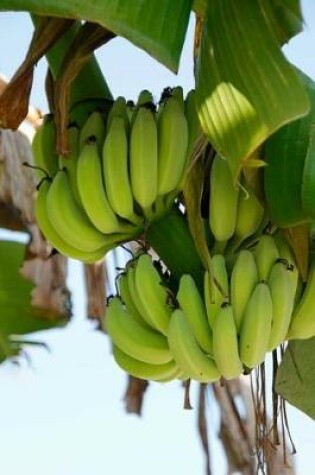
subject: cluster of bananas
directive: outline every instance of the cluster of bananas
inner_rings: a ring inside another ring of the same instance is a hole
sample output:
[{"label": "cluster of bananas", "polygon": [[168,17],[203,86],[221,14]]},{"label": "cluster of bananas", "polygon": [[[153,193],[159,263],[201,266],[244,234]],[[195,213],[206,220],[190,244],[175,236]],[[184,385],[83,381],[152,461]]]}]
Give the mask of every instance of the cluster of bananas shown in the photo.
[{"label": "cluster of bananas", "polygon": [[53,118],[48,116],[35,136],[33,142],[34,161],[39,170],[44,170],[47,176],[40,182],[35,206],[36,218],[42,232],[53,247],[67,256],[87,262],[94,262],[103,257],[107,251],[122,242],[132,240],[143,232],[147,222],[153,221],[167,213],[182,188],[193,145],[199,125],[196,113],[194,91],[190,92],[184,101],[182,88],[164,91],[158,107],[154,105],[152,95],[147,91],[141,91],[136,105],[120,97],[114,102],[105,122],[101,112],[95,111],[89,116],[81,129],[74,125],[69,126],[70,155],[57,157],[55,153],[55,132]]},{"label": "cluster of bananas", "polygon": [[172,294],[162,271],[148,254],[142,254],[127,265],[126,271],[118,277],[119,295],[109,299],[104,326],[113,343],[113,355],[119,366],[128,373],[139,378],[164,382],[176,379],[184,380],[189,378],[202,382],[214,382],[220,378],[233,379],[262,363],[265,359],[266,353],[273,350],[288,339],[311,337],[315,332],[313,309],[315,290],[315,262],[312,268],[308,282],[303,292],[299,275],[290,247],[281,235],[273,236],[265,234],[261,236],[253,249],[241,249],[232,265],[228,264],[223,254],[212,255],[211,265],[212,277],[205,271],[203,295],[190,274],[182,274],[176,295]]}]

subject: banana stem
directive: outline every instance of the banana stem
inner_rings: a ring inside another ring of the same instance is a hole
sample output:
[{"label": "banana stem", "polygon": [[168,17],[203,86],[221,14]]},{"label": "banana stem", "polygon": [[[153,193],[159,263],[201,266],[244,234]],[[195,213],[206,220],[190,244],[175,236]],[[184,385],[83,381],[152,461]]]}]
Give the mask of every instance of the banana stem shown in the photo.
[{"label": "banana stem", "polygon": [[189,230],[188,224],[184,216],[175,208],[163,218],[151,224],[146,233],[146,240],[151,247],[155,250],[170,271],[177,285],[180,279],[183,274],[191,274],[193,277],[199,290],[203,293],[203,276],[204,270],[193,240]]}]

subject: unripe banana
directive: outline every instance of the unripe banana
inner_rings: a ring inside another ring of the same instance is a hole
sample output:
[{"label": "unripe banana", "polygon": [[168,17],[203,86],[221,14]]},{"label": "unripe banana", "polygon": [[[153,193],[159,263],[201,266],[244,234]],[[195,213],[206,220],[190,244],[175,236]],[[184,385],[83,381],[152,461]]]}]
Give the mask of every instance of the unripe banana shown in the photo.
[{"label": "unripe banana", "polygon": [[139,224],[142,220],[134,214],[134,208],[133,197],[129,178],[128,161],[128,142],[124,117],[114,116],[105,139],[103,147],[102,156],[103,169],[105,185],[108,200],[114,212],[119,216],[133,222]]},{"label": "unripe banana", "polygon": [[113,355],[116,362],[124,371],[131,375],[140,379],[165,382],[177,378],[178,372],[178,367],[174,360],[164,364],[157,364],[157,365],[146,363],[137,359],[133,358],[126,354],[117,347],[113,345]]},{"label": "unripe banana", "polygon": [[253,253],[244,249],[239,252],[231,273],[231,302],[237,330],[239,333],[246,305],[252,293],[254,288],[257,284],[259,279],[258,276],[258,272]]},{"label": "unripe banana", "polygon": [[145,214],[150,209],[157,196],[157,159],[158,155],[157,128],[155,118],[151,110],[140,106],[131,129],[130,144],[129,148],[130,158],[130,167],[131,185],[134,198],[143,209]]},{"label": "unripe banana", "polygon": [[40,169],[44,170],[50,177],[54,177],[58,169],[58,157],[56,151],[56,130],[53,116],[49,114],[44,117],[42,125],[39,128],[34,136],[32,143],[32,149],[34,161],[34,165],[39,168],[36,172],[39,178],[43,178],[43,173]]},{"label": "unripe banana", "polygon": [[181,86],[177,86],[171,89],[171,97],[175,98],[182,109],[184,109],[184,98],[183,89]]},{"label": "unripe banana", "polygon": [[154,364],[163,364],[171,361],[172,357],[167,340],[165,337],[158,333],[143,327],[137,320],[133,318],[123,306],[123,305],[118,297],[114,297],[110,301],[107,307],[106,316],[104,323],[105,329],[111,338],[115,346],[119,348],[128,355],[143,362]]},{"label": "unripe banana", "polygon": [[212,283],[210,280],[210,274],[206,271],[204,275],[204,294],[207,316],[209,325],[213,330],[215,320],[223,302],[227,302],[229,299],[229,289],[228,278],[224,256],[221,254],[217,254],[211,257],[211,269],[214,280]]},{"label": "unripe banana", "polygon": [[77,163],[79,155],[79,138],[80,132],[79,128],[75,125],[71,125],[68,129],[69,137],[69,145],[70,153],[66,156],[59,156],[59,164],[60,168],[66,168],[68,173],[71,190],[74,197],[77,203],[81,205],[81,201],[78,189],[77,180]]},{"label": "unripe banana", "polygon": [[188,123],[183,109],[176,98],[170,97],[166,102],[159,117],[158,124],[158,194],[161,195],[171,192],[177,188],[181,180],[186,160],[188,141]]},{"label": "unripe banana", "polygon": [[128,127],[127,131],[128,129],[129,131],[129,120],[127,114],[127,107],[126,100],[123,96],[119,96],[114,102],[111,108],[107,118],[106,127],[107,133],[108,133],[112,124],[113,119],[118,117],[123,118],[125,126],[125,128]]},{"label": "unripe banana", "polygon": [[154,266],[150,256],[147,254],[142,254],[138,259],[135,275],[135,282],[138,295],[142,306],[148,317],[149,321],[151,321],[156,329],[164,335],[166,336],[171,314],[171,309],[167,302],[168,298],[168,293],[163,284],[160,275]]},{"label": "unripe banana", "polygon": [[212,355],[213,351],[212,338],[212,332],[209,326],[205,305],[192,276],[188,274],[183,274],[179,283],[179,289],[176,297],[179,303],[180,307],[183,311],[191,327],[191,329],[200,347],[208,354]]},{"label": "unripe banana", "polygon": [[44,236],[54,248],[62,254],[68,257],[79,260],[86,263],[92,263],[101,260],[109,250],[115,246],[115,241],[110,246],[109,242],[106,246],[95,251],[87,252],[77,249],[67,242],[59,235],[50,221],[47,214],[47,197],[50,186],[49,180],[43,180],[39,187],[35,202],[35,215],[38,226]]},{"label": "unripe banana", "polygon": [[139,110],[143,107],[152,111],[152,113],[155,109],[154,101],[153,96],[151,92],[145,89],[139,93],[139,95],[136,104],[133,109],[133,113],[131,117],[130,123],[131,127],[132,128],[137,115]]},{"label": "unripe banana", "polygon": [[105,125],[102,114],[97,111],[93,111],[87,119],[82,128],[80,133],[80,137],[79,141],[81,150],[89,139],[93,137],[97,145],[98,152],[101,154],[106,131]]},{"label": "unripe banana", "polygon": [[285,263],[281,262],[276,262],[272,267],[268,281],[272,299],[273,311],[271,331],[268,346],[268,351],[272,351],[273,349],[277,348],[280,343],[284,342],[290,324],[293,307],[294,299],[292,296],[292,287],[290,277],[290,271]]},{"label": "unripe banana", "polygon": [[85,213],[76,202],[72,194],[70,187],[69,179],[66,171],[60,170],[56,175],[48,192],[47,201],[47,211],[48,217],[59,235],[63,237],[65,241],[72,243],[73,247],[85,252],[90,252],[107,246],[109,239],[112,239],[110,234],[107,237],[94,228]]},{"label": "unripe banana", "polygon": [[[120,275],[118,280],[119,292],[122,301],[125,305],[128,311],[139,323],[147,328],[150,328],[146,321],[142,317],[132,297],[130,290],[128,279],[128,274],[124,273],[125,274]],[[134,271],[134,269],[129,269],[127,273],[130,273],[130,271]],[[133,284],[133,292],[134,290],[134,282]]]},{"label": "unripe banana", "polygon": [[96,142],[91,139],[83,146],[78,159],[77,168],[77,180],[78,188],[83,208],[96,229],[105,234],[116,232],[126,232],[132,233],[133,230],[131,225],[121,224],[111,207],[108,201],[103,183],[101,162]]},{"label": "unripe banana", "polygon": [[211,231],[217,241],[226,241],[234,235],[237,213],[238,198],[239,192],[239,187],[234,184],[232,174],[227,161],[217,154],[214,158],[211,170],[210,179],[210,194],[209,217],[209,223]]},{"label": "unripe banana", "polygon": [[144,322],[151,328],[155,329],[155,325],[154,325],[146,311],[146,309],[143,305],[138,293],[135,280],[136,269],[135,264],[131,266],[130,265],[127,271],[127,277],[128,287],[132,301],[134,304],[138,312],[141,316]]},{"label": "unripe banana", "polygon": [[264,361],[269,342],[272,320],[272,300],[270,291],[268,285],[263,282],[259,282],[256,286],[251,296],[248,301],[242,321],[242,325],[240,333],[239,351],[241,362],[249,368],[253,368],[260,364]]},{"label": "unripe banana", "polygon": [[258,271],[259,279],[263,281],[267,281],[268,279],[271,268],[279,257],[279,253],[274,239],[271,235],[262,235],[254,251],[254,255]]},{"label": "unripe banana", "polygon": [[170,348],[174,358],[179,367],[185,374],[191,378],[204,383],[217,381],[221,376],[213,360],[204,353],[198,344],[192,332],[191,328],[183,311],[177,308],[172,314],[170,323],[168,329],[168,339]]},{"label": "unripe banana", "polygon": [[214,359],[220,372],[225,379],[229,380],[238,377],[243,371],[243,366],[239,356],[237,331],[234,320],[233,311],[231,305],[227,304],[221,307],[214,324],[213,331],[213,351]]},{"label": "unripe banana", "polygon": [[315,263],[314,259],[311,263],[307,282],[300,301],[293,313],[289,330],[287,336],[287,340],[296,339],[307,339],[313,337],[315,334],[315,320],[314,316],[315,300]]},{"label": "unripe banana", "polygon": [[299,300],[301,295],[302,289],[302,280],[300,277],[295,258],[293,253],[286,239],[280,231],[275,236],[275,242],[277,246],[279,253],[280,259],[284,259],[290,272],[288,275],[290,279],[291,285],[291,289],[288,295],[288,299],[292,299],[294,309]]},{"label": "unripe banana", "polygon": [[246,195],[244,191],[240,191],[239,195],[237,213],[235,228],[235,237],[239,244],[247,238],[256,232],[260,225],[263,218],[264,213],[264,209],[258,199],[252,191],[247,194]]}]

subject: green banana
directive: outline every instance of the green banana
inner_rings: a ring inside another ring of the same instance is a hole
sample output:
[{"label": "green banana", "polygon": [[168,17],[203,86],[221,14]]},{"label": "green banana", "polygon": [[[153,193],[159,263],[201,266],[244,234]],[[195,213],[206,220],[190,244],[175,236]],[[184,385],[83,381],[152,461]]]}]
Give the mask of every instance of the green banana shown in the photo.
[{"label": "green banana", "polygon": [[68,129],[69,137],[69,143],[70,153],[66,156],[59,156],[59,164],[60,168],[66,168],[68,173],[71,190],[75,199],[79,205],[81,201],[78,189],[77,180],[77,163],[79,155],[79,136],[80,132],[79,128],[75,125],[71,125]]},{"label": "green banana", "polygon": [[271,351],[278,347],[278,345],[284,341],[289,328],[293,309],[294,299],[292,296],[292,286],[290,278],[290,271],[285,263],[279,261],[274,264],[271,270],[268,282],[272,299],[273,306],[271,331],[268,346],[268,351]]},{"label": "green banana", "polygon": [[78,188],[83,208],[96,229],[105,234],[116,232],[123,232],[132,234],[133,230],[132,225],[121,224],[119,220],[109,204],[105,189],[103,183],[101,162],[96,143],[94,140],[90,139],[84,146],[81,151],[78,159],[77,168],[77,178]]},{"label": "green banana", "polygon": [[52,114],[50,114],[44,116],[43,122],[36,132],[32,142],[32,148],[34,163],[34,165],[39,168],[36,171],[38,178],[43,178],[43,172],[40,170],[44,170],[50,177],[54,177],[58,169],[58,157],[56,151],[56,129]]},{"label": "green banana", "polygon": [[184,96],[183,89],[181,86],[177,86],[171,89],[171,97],[175,98],[180,106],[181,106],[182,110],[184,109]]},{"label": "green banana", "polygon": [[161,195],[168,193],[176,189],[181,181],[183,171],[186,161],[188,142],[188,123],[183,108],[175,97],[170,97],[166,102],[160,114],[158,122],[158,194]]},{"label": "green banana", "polygon": [[242,320],[242,324],[240,334],[239,348],[240,358],[243,364],[249,368],[253,368],[260,364],[264,361],[268,347],[271,329],[273,315],[273,310],[271,294],[268,285],[263,282],[259,282],[256,286],[246,305],[245,312]]},{"label": "green banana", "polygon": [[209,223],[211,231],[217,241],[226,241],[234,235],[237,216],[237,214],[239,187],[234,184],[232,174],[227,161],[217,154],[214,158],[211,170],[210,179],[210,193],[209,216]]},{"label": "green banana", "polygon": [[[127,310],[139,323],[147,328],[150,328],[147,323],[143,318],[140,313],[132,297],[130,290],[128,275],[131,269],[129,269],[128,272],[120,275],[118,281],[119,293],[122,301],[125,305]],[[134,282],[134,277],[133,280]],[[133,286],[134,288],[134,283]]]},{"label": "green banana", "polygon": [[176,379],[178,374],[178,367],[174,360],[167,363],[161,364],[149,364],[131,357],[123,352],[119,348],[114,345],[113,348],[113,355],[116,362],[124,371],[131,375],[140,379],[151,380],[156,381],[167,382],[173,379]]},{"label": "green banana", "polygon": [[39,187],[35,202],[35,215],[38,226],[44,236],[54,248],[62,254],[68,257],[79,260],[86,263],[92,263],[101,260],[109,250],[115,246],[115,242],[114,242],[94,251],[87,252],[77,249],[63,239],[57,232],[48,217],[47,210],[47,197],[50,186],[49,180],[43,180]]},{"label": "green banana", "polygon": [[150,109],[152,111],[155,109],[153,96],[151,92],[145,89],[140,92],[136,104],[133,108],[133,112],[131,116],[130,123],[131,128],[132,128],[137,115],[139,110],[142,108]]},{"label": "green banana", "polygon": [[160,276],[153,264],[151,257],[147,254],[142,254],[138,259],[136,266],[135,277],[135,282],[137,291],[141,305],[145,311],[148,318],[153,324],[156,329],[164,335],[166,336],[171,314],[171,309],[167,302],[168,298],[168,293],[163,284]]},{"label": "green banana", "polygon": [[106,236],[100,233],[92,224],[83,210],[76,202],[71,191],[67,171],[61,170],[56,175],[49,189],[47,199],[47,214],[49,219],[55,228],[58,234],[65,240],[70,243],[76,248],[82,251],[88,252],[103,248],[108,245],[109,241],[112,241],[112,235]]},{"label": "green banana", "polygon": [[191,328],[183,311],[177,308],[172,314],[168,330],[168,339],[170,348],[174,358],[179,367],[185,374],[191,378],[204,383],[217,381],[220,377],[220,374],[213,359],[204,353],[198,344],[192,332]]},{"label": "green banana", "polygon": [[87,141],[88,141],[93,137],[96,143],[98,151],[101,155],[104,140],[106,132],[106,129],[103,117],[101,113],[97,111],[93,111],[89,116],[85,122],[82,128],[80,133],[79,142],[80,149],[81,151]]},{"label": "green banana", "polygon": [[140,106],[131,129],[129,150],[130,156],[130,169],[131,185],[134,198],[138,204],[142,207],[144,213],[150,213],[151,208],[157,196],[157,161],[158,153],[157,130],[156,121],[152,111]]},{"label": "green banana", "polygon": [[264,209],[258,199],[253,192],[248,192],[248,194],[241,190],[239,194],[237,212],[235,228],[235,238],[239,244],[247,238],[255,233],[258,229],[260,225],[264,215]]},{"label": "green banana", "polygon": [[105,185],[108,200],[114,212],[119,216],[137,224],[141,223],[141,218],[137,217],[134,212],[134,208],[133,197],[129,178],[128,161],[128,143],[127,134],[125,126],[125,118],[116,116],[113,117],[103,145],[102,158],[103,169]]},{"label": "green banana", "polygon": [[286,239],[282,233],[278,232],[275,236],[275,242],[279,251],[279,255],[280,259],[284,259],[290,272],[288,274],[291,284],[291,289],[287,297],[293,300],[293,309],[300,299],[302,288],[302,280],[300,277],[295,258],[293,253]]},{"label": "green banana", "polygon": [[242,323],[242,321],[246,305],[252,293],[254,288],[257,284],[259,279],[258,276],[258,272],[253,253],[244,249],[239,252],[231,273],[231,280],[230,284],[231,288],[231,302],[237,330],[239,333]]},{"label": "green banana", "polygon": [[111,108],[107,117],[106,127],[107,133],[108,133],[112,124],[113,119],[118,117],[123,118],[125,127],[128,131],[129,129],[129,120],[127,114],[127,107],[126,100],[123,96],[119,96],[114,102]]},{"label": "green banana", "polygon": [[145,307],[143,306],[138,293],[135,280],[136,268],[135,264],[128,266],[127,275],[127,279],[129,292],[133,303],[137,310],[139,315],[140,315],[145,323],[151,328],[155,329],[155,325],[154,325],[146,311]]},{"label": "green banana", "polygon": [[307,339],[313,337],[315,334],[315,323],[314,310],[315,300],[314,302],[315,294],[315,260],[312,260],[310,267],[307,283],[300,300],[292,315],[291,322],[287,336],[287,340],[296,339]]},{"label": "green banana", "polygon": [[204,275],[204,296],[207,315],[209,325],[213,330],[214,323],[222,304],[229,300],[229,289],[228,278],[224,256],[221,254],[215,254],[211,259],[211,271],[215,281],[211,282],[209,273],[207,270]]},{"label": "green banana", "polygon": [[167,340],[164,336],[152,330],[145,328],[124,308],[122,303],[118,297],[114,297],[110,301],[107,307],[106,314],[103,325],[115,345],[126,354],[134,358],[147,363],[156,364],[163,364],[171,361],[172,357]]},{"label": "green banana", "polygon": [[254,255],[258,271],[259,279],[263,281],[267,281],[268,279],[271,268],[279,257],[279,252],[274,239],[271,235],[262,235],[260,238],[258,243],[254,250]]},{"label": "green banana", "polygon": [[213,331],[213,353],[215,361],[219,371],[225,379],[232,379],[238,377],[243,371],[243,366],[239,356],[237,331],[236,328],[233,314],[232,305],[226,304],[221,307],[214,324]]},{"label": "green banana", "polygon": [[183,274],[179,283],[179,289],[176,297],[180,307],[184,313],[191,327],[192,332],[201,348],[208,354],[212,355],[213,351],[212,336],[212,332],[209,326],[205,305],[196,285],[194,280],[190,274]]}]

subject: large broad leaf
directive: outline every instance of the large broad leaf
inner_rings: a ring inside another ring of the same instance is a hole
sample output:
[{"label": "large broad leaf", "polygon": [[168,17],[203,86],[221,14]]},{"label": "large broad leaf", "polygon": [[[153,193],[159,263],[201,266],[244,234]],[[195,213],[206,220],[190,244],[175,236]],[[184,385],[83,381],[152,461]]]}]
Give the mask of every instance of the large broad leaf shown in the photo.
[{"label": "large broad leaf", "polygon": [[301,341],[296,340],[291,342],[285,352],[283,360],[278,369],[276,383],[276,391],[290,403],[314,419],[315,419],[315,400],[314,396],[315,392],[315,338]]},{"label": "large broad leaf", "polygon": [[82,19],[98,23],[118,35],[126,38],[147,52],[172,70],[176,72],[178,68],[180,56],[182,49],[188,24],[192,0],[149,0],[99,0],[94,2],[82,0],[0,0],[0,10],[27,11],[40,15],[57,16],[68,18]]},{"label": "large broad leaf", "polygon": [[306,114],[310,110],[308,97],[295,70],[287,61],[281,51],[278,38],[271,27],[271,21],[266,15],[265,2],[248,0],[212,0],[208,6],[208,14],[203,30],[200,54],[197,64],[197,99],[200,119],[204,130],[217,151],[229,161],[233,174],[237,176],[241,168],[246,166],[246,159],[273,133],[283,125]]},{"label": "large broad leaf", "polygon": [[314,148],[310,144],[315,125],[315,83],[306,75],[299,72],[301,78],[309,96],[311,107],[309,114],[285,126],[278,131],[266,142],[264,152],[267,163],[264,172],[264,180],[265,194],[272,221],[280,227],[292,227],[308,221],[310,208],[314,205],[314,199],[312,195],[315,193],[315,172],[312,160],[314,156]]},{"label": "large broad leaf", "polygon": [[34,285],[22,277],[19,271],[24,260],[25,246],[19,243],[10,241],[0,241],[0,335],[20,335],[48,329],[66,324],[67,319],[63,316],[50,315],[47,310],[33,307],[31,301],[31,293]]}]

